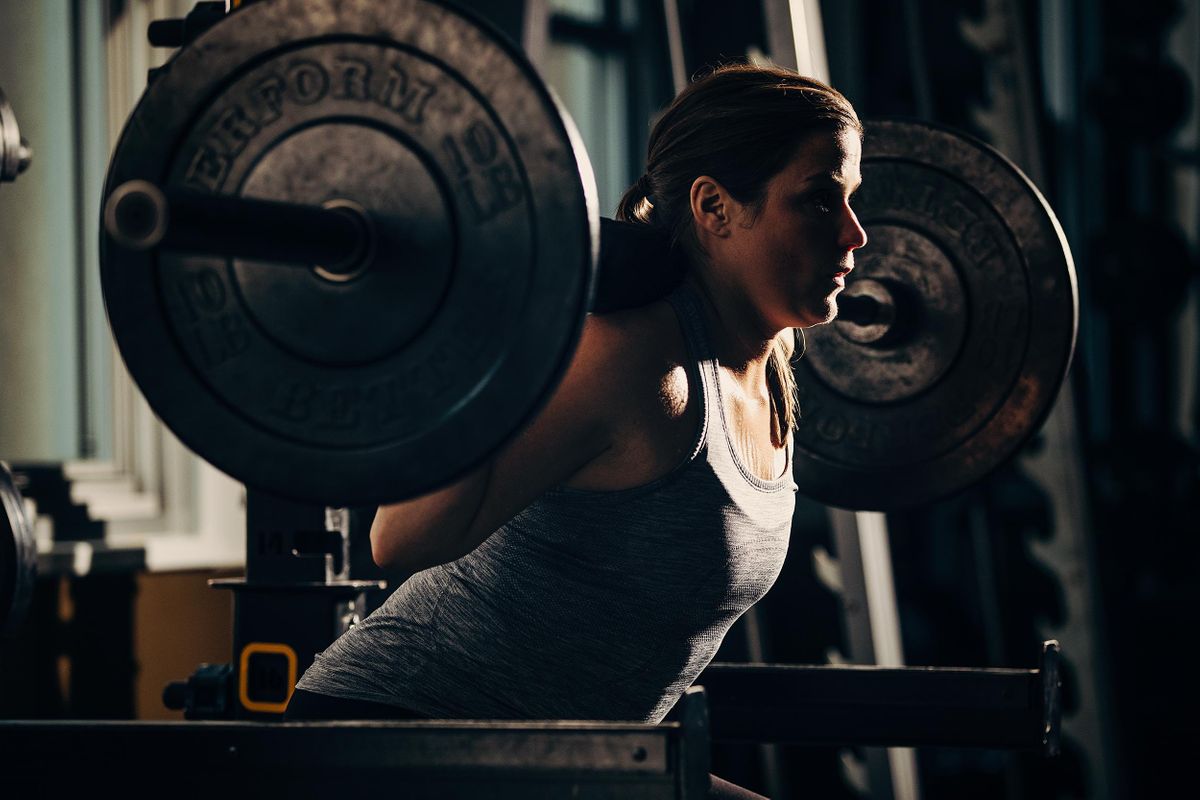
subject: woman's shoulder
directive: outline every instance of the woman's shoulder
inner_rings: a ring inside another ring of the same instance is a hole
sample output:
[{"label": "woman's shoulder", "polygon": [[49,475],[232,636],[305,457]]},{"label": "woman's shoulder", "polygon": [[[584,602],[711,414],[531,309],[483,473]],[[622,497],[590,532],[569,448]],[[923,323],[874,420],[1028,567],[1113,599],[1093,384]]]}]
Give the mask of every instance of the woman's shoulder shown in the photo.
[{"label": "woman's shoulder", "polygon": [[630,368],[642,368],[652,373],[682,365],[686,359],[687,348],[674,311],[667,300],[660,300],[640,307],[602,314],[590,314],[586,321],[580,346],[582,350],[622,361]]},{"label": "woman's shoulder", "polygon": [[699,392],[693,391],[686,368],[687,346],[672,306],[664,300],[629,310],[590,316],[585,326],[578,364],[581,370],[592,372],[592,386],[600,386],[592,367],[602,364],[603,384],[593,402],[605,420],[611,444],[602,455],[572,476],[567,486],[595,491],[613,491],[642,485],[667,473],[693,448],[700,414]]},{"label": "woman's shoulder", "polygon": [[690,394],[686,367],[688,356],[687,346],[674,309],[664,300],[632,309],[600,315],[590,315],[586,324],[579,354],[584,364],[603,365],[606,401],[613,413],[621,417],[621,427],[625,428],[639,420],[644,424],[660,424],[664,418],[676,419],[683,415]]}]

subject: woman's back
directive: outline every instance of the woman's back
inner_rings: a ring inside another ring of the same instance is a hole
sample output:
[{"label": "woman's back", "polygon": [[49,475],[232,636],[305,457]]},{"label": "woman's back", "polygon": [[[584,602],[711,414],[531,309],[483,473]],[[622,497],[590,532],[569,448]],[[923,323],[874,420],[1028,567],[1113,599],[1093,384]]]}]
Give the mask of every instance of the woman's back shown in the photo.
[{"label": "woman's back", "polygon": [[[787,473],[773,481],[754,474],[738,455],[722,403],[720,371],[706,333],[697,296],[685,286],[670,297],[671,304],[608,324],[656,328],[664,334],[630,357],[629,372],[613,378],[620,384],[659,380],[661,392],[615,393],[630,421],[616,446],[564,484],[551,489],[461,559],[414,575],[374,614],[331,647],[305,676],[300,689],[397,705],[435,716],[660,719],[713,656],[727,628],[771,587],[785,556],[796,487]],[[665,310],[675,318],[673,337],[654,316]],[[644,426],[646,442],[636,434]]]}]

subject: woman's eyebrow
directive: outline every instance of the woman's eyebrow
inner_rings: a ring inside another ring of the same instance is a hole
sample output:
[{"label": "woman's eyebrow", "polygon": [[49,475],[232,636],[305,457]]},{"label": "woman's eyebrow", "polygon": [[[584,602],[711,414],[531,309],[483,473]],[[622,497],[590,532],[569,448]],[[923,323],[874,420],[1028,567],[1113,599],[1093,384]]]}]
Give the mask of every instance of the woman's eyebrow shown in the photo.
[{"label": "woman's eyebrow", "polygon": [[[801,185],[807,187],[823,187],[836,188],[840,189],[848,185],[847,180],[839,173],[816,173],[801,180]],[[860,187],[862,183],[862,179],[860,175],[857,180],[850,188],[852,193]]]}]

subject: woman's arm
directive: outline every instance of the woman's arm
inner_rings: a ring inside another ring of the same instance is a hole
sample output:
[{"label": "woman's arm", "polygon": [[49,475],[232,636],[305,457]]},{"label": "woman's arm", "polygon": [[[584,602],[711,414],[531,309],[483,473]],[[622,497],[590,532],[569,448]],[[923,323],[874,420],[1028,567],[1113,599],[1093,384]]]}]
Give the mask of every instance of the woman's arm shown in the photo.
[{"label": "woman's arm", "polygon": [[410,500],[380,507],[373,521],[370,534],[373,560],[381,567],[401,567],[413,572],[460,557],[473,547],[466,544],[466,535],[471,531],[471,523],[479,509],[494,468],[494,461],[490,460],[451,486]]},{"label": "woman's arm", "polygon": [[611,447],[627,372],[622,366],[629,351],[630,335],[610,317],[589,316],[578,348],[564,378],[545,407],[530,425],[482,466],[450,486],[421,497],[380,508],[371,529],[372,555],[378,565],[417,571],[464,556],[553,485],[560,484]]}]

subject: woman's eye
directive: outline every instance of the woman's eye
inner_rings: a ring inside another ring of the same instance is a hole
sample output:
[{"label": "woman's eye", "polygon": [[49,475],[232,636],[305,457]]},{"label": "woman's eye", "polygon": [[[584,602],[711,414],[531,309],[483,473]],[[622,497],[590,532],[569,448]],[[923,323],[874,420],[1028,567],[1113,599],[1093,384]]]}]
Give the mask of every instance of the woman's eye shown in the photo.
[{"label": "woman's eye", "polygon": [[828,214],[833,212],[836,204],[831,195],[823,193],[813,197],[811,201],[813,208],[822,214]]}]

